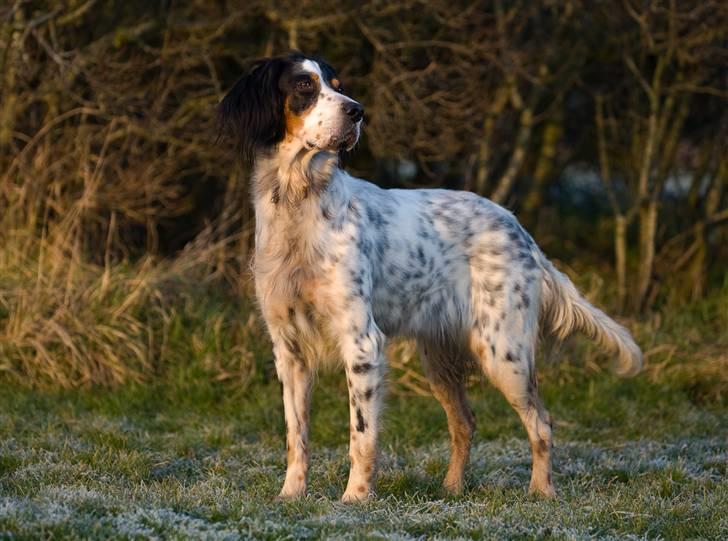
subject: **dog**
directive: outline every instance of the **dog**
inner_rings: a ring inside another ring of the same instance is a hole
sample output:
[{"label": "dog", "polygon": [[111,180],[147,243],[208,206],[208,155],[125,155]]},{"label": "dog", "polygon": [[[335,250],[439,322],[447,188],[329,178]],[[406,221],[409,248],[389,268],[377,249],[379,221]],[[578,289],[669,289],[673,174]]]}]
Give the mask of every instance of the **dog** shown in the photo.
[{"label": "dog", "polygon": [[451,456],[443,487],[451,493],[460,493],[475,424],[465,393],[465,376],[472,370],[481,370],[521,417],[533,452],[530,492],[549,497],[555,495],[551,468],[552,422],[538,395],[534,356],[540,330],[561,338],[580,330],[617,356],[616,372],[624,377],[639,372],[643,355],[627,330],[585,300],[568,278],[553,266],[510,212],[495,203],[469,192],[438,189],[386,190],[351,176],[340,167],[340,152],[351,150],[359,139],[364,112],[361,104],[346,95],[335,70],[321,59],[292,53],[257,61],[246,75],[237,81],[218,106],[221,131],[234,137],[238,154],[252,165],[253,200],[256,218],[254,272],[257,299],[272,341],[277,375],[282,384],[286,428],[287,468],[280,498],[303,496],[307,488],[309,415],[313,372],[328,360],[342,364],[347,376],[350,408],[350,470],[343,502],[359,501],[372,497],[385,366],[385,339],[393,335],[416,339],[431,390],[446,412],[451,442]]}]

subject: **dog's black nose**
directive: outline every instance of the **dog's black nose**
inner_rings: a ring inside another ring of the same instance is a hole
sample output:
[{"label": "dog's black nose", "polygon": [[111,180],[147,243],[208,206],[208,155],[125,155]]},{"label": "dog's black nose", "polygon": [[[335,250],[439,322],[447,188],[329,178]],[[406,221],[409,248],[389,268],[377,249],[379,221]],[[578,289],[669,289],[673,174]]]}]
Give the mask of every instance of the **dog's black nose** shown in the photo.
[{"label": "dog's black nose", "polygon": [[355,123],[359,121],[363,118],[363,107],[359,103],[355,102],[350,102],[346,104],[345,103],[344,108],[346,113],[350,120]]}]

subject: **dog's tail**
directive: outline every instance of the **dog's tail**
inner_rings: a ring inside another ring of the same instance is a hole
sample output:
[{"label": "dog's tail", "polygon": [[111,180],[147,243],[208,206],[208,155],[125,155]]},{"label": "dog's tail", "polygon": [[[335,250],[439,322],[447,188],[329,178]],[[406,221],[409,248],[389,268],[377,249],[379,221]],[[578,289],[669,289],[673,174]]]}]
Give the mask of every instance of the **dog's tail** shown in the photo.
[{"label": "dog's tail", "polygon": [[618,361],[614,369],[617,375],[625,377],[632,376],[638,373],[642,366],[642,352],[628,331],[582,297],[568,277],[553,266],[541,253],[541,265],[544,270],[542,286],[541,317],[542,324],[561,340],[575,331],[581,331],[594,340],[607,351],[618,354]]}]

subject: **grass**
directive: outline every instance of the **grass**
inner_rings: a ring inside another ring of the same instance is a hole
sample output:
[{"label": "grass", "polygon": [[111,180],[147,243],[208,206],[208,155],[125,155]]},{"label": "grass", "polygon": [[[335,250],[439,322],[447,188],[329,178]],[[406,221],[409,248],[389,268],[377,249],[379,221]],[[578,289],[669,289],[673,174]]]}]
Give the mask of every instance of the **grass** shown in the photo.
[{"label": "grass", "polygon": [[688,391],[671,388],[643,377],[628,381],[572,368],[569,382],[562,381],[564,368],[545,367],[542,390],[556,422],[554,462],[559,498],[548,502],[526,495],[530,458],[525,436],[514,413],[498,394],[483,385],[472,390],[478,428],[464,495],[448,498],[438,488],[447,464],[446,421],[432,398],[391,396],[385,411],[377,499],[364,505],[339,504],[347,473],[346,389],[341,377],[322,375],[315,392],[312,425],[313,451],[310,494],[300,501],[280,502],[275,499],[284,471],[282,410],[277,382],[262,380],[245,391],[236,392],[225,385],[201,381],[195,390],[165,383],[153,387],[132,385],[111,391],[79,390],[39,393],[9,385],[2,389],[0,408],[0,538],[321,538],[612,538],[721,539],[728,533],[726,467],[728,461],[726,412],[723,403],[695,403]]}]

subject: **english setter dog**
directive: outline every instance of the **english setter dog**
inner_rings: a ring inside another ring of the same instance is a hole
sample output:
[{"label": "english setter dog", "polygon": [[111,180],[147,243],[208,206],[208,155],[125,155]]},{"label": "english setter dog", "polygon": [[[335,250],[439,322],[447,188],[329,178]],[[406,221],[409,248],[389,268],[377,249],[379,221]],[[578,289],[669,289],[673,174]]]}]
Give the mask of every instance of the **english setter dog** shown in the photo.
[{"label": "english setter dog", "polygon": [[231,89],[219,106],[221,129],[235,137],[241,156],[252,164],[256,221],[254,270],[257,298],[272,340],[277,374],[282,384],[287,436],[287,469],[280,497],[297,497],[306,491],[309,460],[308,426],[313,372],[329,359],[340,360],[346,372],[350,407],[350,471],[343,501],[365,500],[372,494],[384,376],[386,337],[398,335],[416,339],[433,394],[447,413],[452,453],[443,486],[452,493],[461,492],[475,421],[465,395],[464,380],[469,370],[480,368],[519,414],[527,432],[532,452],[531,492],[554,496],[551,470],[552,422],[538,395],[534,358],[540,327],[562,339],[578,329],[618,356],[617,373],[632,376],[641,369],[641,351],[626,330],[584,299],[567,277],[556,269],[509,211],[473,193],[440,189],[386,190],[349,175],[339,165],[339,152],[350,149],[358,142],[363,115],[362,105],[347,96],[333,68],[321,60],[295,53],[258,61]]}]

